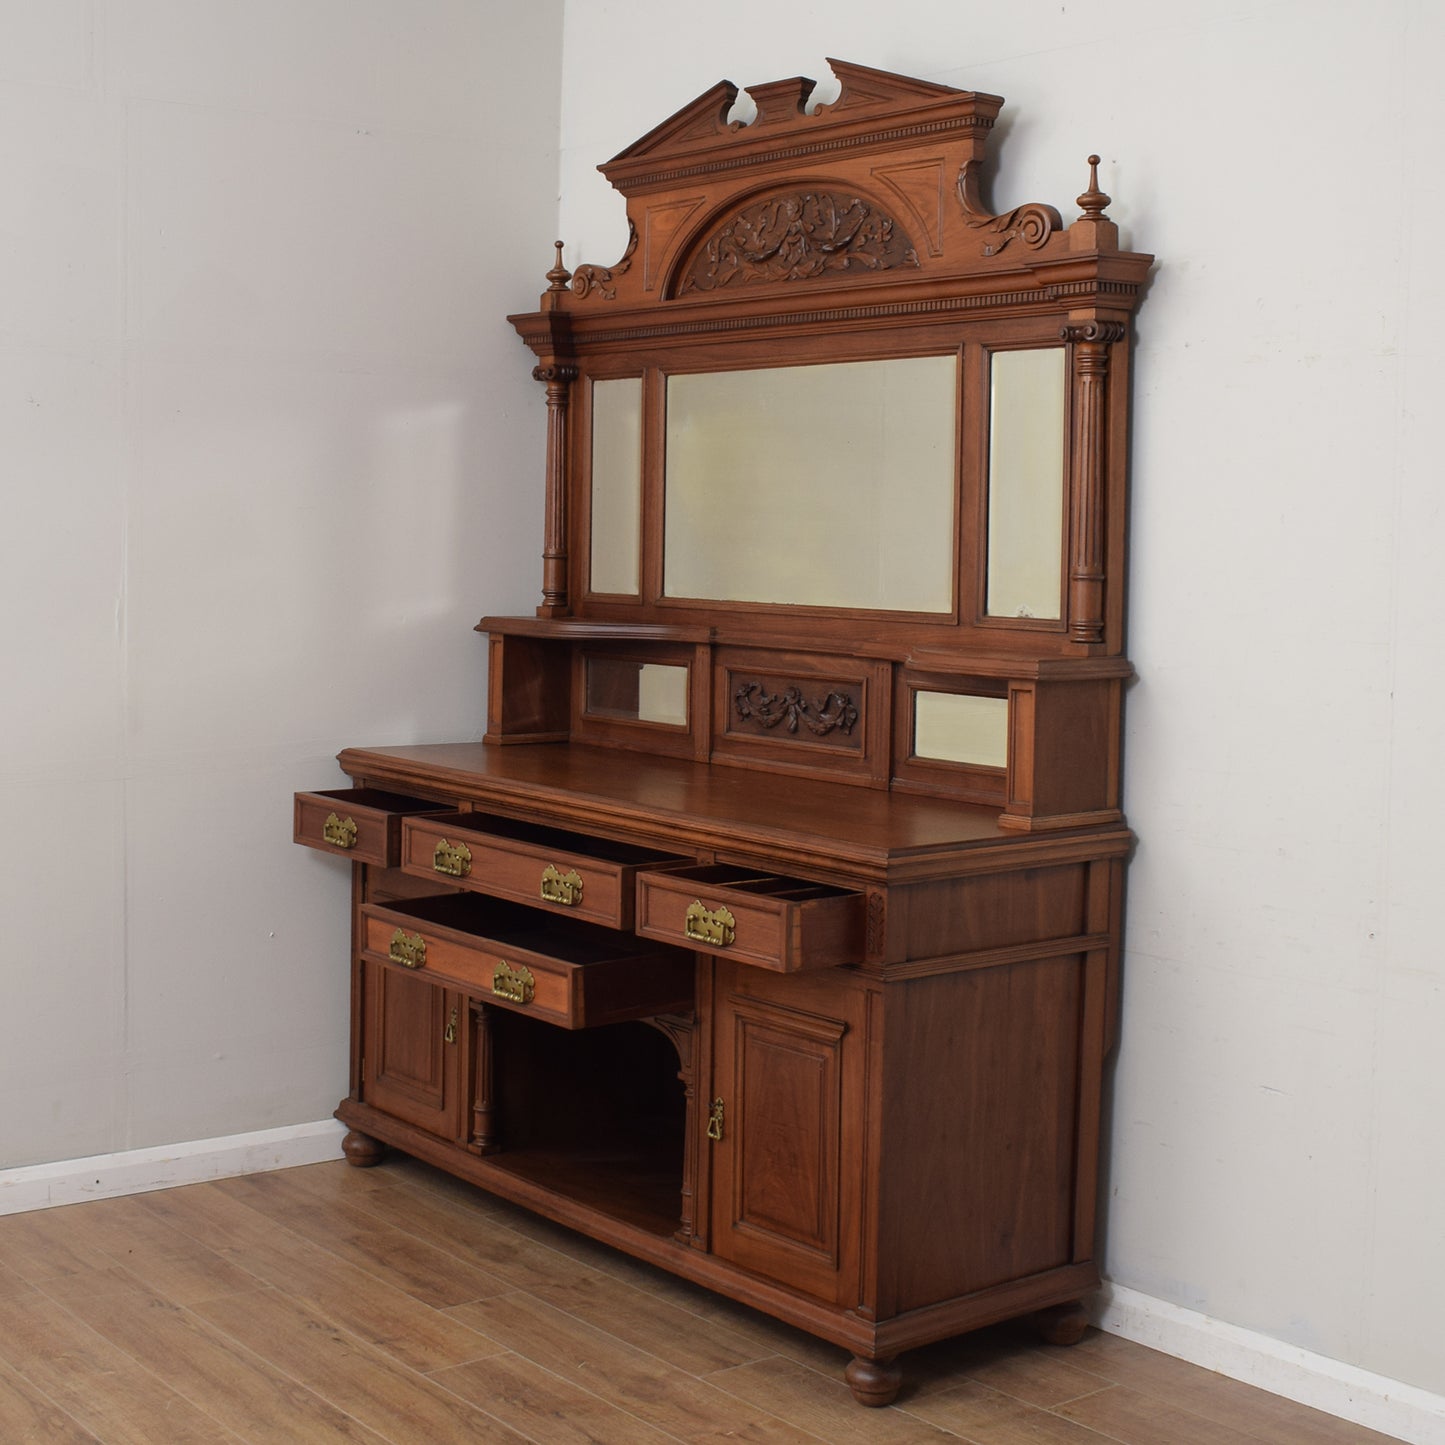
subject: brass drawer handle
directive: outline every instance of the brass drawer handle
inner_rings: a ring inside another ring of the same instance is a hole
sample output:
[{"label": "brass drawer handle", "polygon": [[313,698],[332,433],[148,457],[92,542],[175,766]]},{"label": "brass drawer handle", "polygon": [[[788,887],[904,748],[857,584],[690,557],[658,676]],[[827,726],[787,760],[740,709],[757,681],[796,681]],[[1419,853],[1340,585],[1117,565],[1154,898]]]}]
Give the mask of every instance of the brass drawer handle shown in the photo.
[{"label": "brass drawer handle", "polygon": [[721,1142],[724,1136],[724,1100],[720,1096],[712,1103],[706,1130],[706,1136],[710,1141]]},{"label": "brass drawer handle", "polygon": [[424,967],[426,960],[426,942],[421,934],[408,934],[398,927],[391,938],[387,956],[394,962],[411,969]]},{"label": "brass drawer handle", "polygon": [[535,977],[525,966],[514,966],[502,960],[493,973],[492,990],[494,995],[514,1003],[526,1005],[532,1001],[534,995]]},{"label": "brass drawer handle", "polygon": [[464,844],[451,845],[444,837],[436,845],[433,855],[433,871],[449,876],[460,878],[467,876],[470,871],[472,856],[468,847]]},{"label": "brass drawer handle", "polygon": [[343,820],[333,811],[328,814],[323,826],[322,833],[324,841],[343,849],[353,848],[356,844],[358,836],[358,827],[354,820],[348,817]]},{"label": "brass drawer handle", "polygon": [[455,1044],[457,1037],[457,1030],[459,1014],[459,1008],[455,1006],[450,1010],[450,1015],[443,1036],[444,1043]]},{"label": "brass drawer handle", "polygon": [[543,869],[540,885],[540,896],[542,900],[570,907],[580,903],[583,895],[583,880],[576,870],[570,870],[564,874],[554,865],[550,864]]},{"label": "brass drawer handle", "polygon": [[685,934],[689,939],[715,947],[726,947],[735,941],[735,918],[726,907],[708,910],[700,900],[696,900],[688,906],[685,916]]}]

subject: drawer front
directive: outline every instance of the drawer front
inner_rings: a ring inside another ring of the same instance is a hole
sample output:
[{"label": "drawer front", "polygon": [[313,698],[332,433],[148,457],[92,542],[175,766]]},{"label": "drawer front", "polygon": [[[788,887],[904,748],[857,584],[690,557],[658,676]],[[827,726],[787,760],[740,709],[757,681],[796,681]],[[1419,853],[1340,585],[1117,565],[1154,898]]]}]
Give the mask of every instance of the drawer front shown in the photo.
[{"label": "drawer front", "polygon": [[708,865],[661,872],[643,872],[637,879],[637,934],[782,973],[861,962],[864,953],[865,915],[863,894],[795,878],[752,871],[729,865]]},{"label": "drawer front", "polygon": [[605,935],[612,948],[598,948],[597,930],[585,927],[547,934],[548,919],[538,914],[536,923],[517,917],[532,910],[456,895],[395,905],[369,904],[362,909],[362,953],[367,960],[392,964],[458,989],[486,1003],[533,1016],[565,1028],[581,1028],[692,1008],[695,975],[691,957],[677,950],[645,946],[624,935]]},{"label": "drawer front", "polygon": [[616,929],[631,930],[635,904],[635,879],[639,869],[665,861],[665,855],[475,813],[410,819],[403,827],[402,866],[406,872],[450,885],[520,902]]},{"label": "drawer front", "polygon": [[448,811],[450,806],[368,787],[299,793],[295,794],[293,838],[298,843],[382,867],[395,867],[400,859],[401,824],[404,817],[419,813]]}]

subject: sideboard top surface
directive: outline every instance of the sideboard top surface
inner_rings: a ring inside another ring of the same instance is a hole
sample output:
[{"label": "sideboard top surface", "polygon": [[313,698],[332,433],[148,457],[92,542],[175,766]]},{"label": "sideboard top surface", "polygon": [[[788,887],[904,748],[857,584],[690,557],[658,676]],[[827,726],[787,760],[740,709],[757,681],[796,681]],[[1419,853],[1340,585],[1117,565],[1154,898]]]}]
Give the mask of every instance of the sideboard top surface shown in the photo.
[{"label": "sideboard top surface", "polygon": [[900,878],[958,864],[962,853],[1002,851],[1012,867],[1024,862],[1023,852],[1037,852],[1040,863],[1062,861],[1083,843],[1090,856],[1126,848],[1132,837],[1125,828],[1083,829],[1044,838],[1013,833],[999,827],[997,810],[946,799],[861,788],[841,788],[827,780],[708,765],[684,759],[569,744],[550,743],[504,747],[470,742],[346,749],[338,757],[344,772],[375,784],[452,794],[485,807],[515,810],[568,827],[667,841],[669,846],[724,850],[743,855],[815,858],[824,863]]}]

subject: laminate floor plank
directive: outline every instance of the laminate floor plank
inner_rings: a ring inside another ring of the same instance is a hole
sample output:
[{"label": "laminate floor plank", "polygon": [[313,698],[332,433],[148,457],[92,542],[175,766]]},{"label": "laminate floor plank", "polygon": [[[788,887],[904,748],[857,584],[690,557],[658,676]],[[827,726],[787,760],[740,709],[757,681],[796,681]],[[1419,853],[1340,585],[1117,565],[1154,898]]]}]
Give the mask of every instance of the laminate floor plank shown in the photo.
[{"label": "laminate floor plank", "polygon": [[649,1425],[634,1414],[513,1352],[504,1352],[485,1361],[433,1373],[432,1379],[481,1407],[531,1439],[549,1445],[677,1445],[677,1437]]},{"label": "laminate floor plank", "polygon": [[709,1375],[709,1382],[833,1445],[932,1445],[958,1439],[955,1435],[919,1417],[898,1409],[865,1409],[859,1406],[841,1377],[828,1378],[793,1361],[775,1357]]},{"label": "laminate floor plank", "polygon": [[255,1279],[223,1258],[211,1245],[178,1229],[146,1207],[146,1195],[135,1195],[92,1202],[75,1221],[90,1247],[145,1279],[152,1290],[179,1304],[254,1287]]},{"label": "laminate floor plank", "polygon": [[1067,1352],[1089,1371],[1144,1394],[1187,1407],[1198,1415],[1258,1436],[1262,1441],[1288,1440],[1291,1445],[1391,1445],[1393,1438],[1177,1359],[1122,1338],[1091,1330],[1080,1344]]},{"label": "laminate floor plank", "polygon": [[355,1445],[355,1441],[376,1445],[382,1438],[320,1397],[288,1370],[273,1367],[194,1314],[161,1298],[120,1267],[70,1274],[47,1281],[45,1292],[184,1397],[200,1404],[217,1418],[241,1423],[247,1440],[305,1441],[307,1445]]},{"label": "laminate floor plank", "polygon": [[375,1223],[411,1236],[499,1281],[508,1289],[541,1287],[555,1280],[561,1272],[571,1272],[576,1261],[513,1230],[502,1221],[495,1210],[471,1209],[465,1197],[424,1189],[403,1189],[369,1192],[353,1205],[369,1214]]},{"label": "laminate floor plank", "polygon": [[1257,1445],[1261,1437],[1206,1418],[1182,1406],[1140,1393],[1122,1385],[1111,1385],[1099,1391],[1059,1406],[1056,1413],[1129,1445]]},{"label": "laminate floor plank", "polygon": [[107,1267],[115,1262],[94,1242],[93,1210],[105,1201],[88,1202],[4,1217],[0,1237],[0,1265],[28,1284],[55,1277]]},{"label": "laminate floor plank", "polygon": [[199,1304],[196,1311],[213,1326],[277,1368],[298,1372],[315,1392],[395,1445],[435,1445],[439,1442],[464,1441],[471,1445],[526,1445],[527,1438],[420,1373],[404,1367],[317,1312],[269,1288],[246,1295],[232,1295]]},{"label": "laminate floor plank", "polygon": [[555,1280],[532,1291],[537,1298],[687,1372],[701,1376],[755,1361],[773,1352],[758,1347],[743,1336],[608,1275],[592,1272]]},{"label": "laminate floor plank", "polygon": [[899,1445],[950,1440],[995,1445],[1384,1445],[1390,1438],[1093,1330],[1072,1350],[1043,1345],[1025,1325],[1001,1325],[905,1354],[903,1392],[886,1410],[861,1409],[841,1382],[847,1353],[724,1297],[603,1246],[420,1163],[394,1154],[377,1169],[356,1169],[342,1161],[0,1218],[0,1445],[333,1445],[447,1445],[493,1441],[516,1445]]},{"label": "laminate floor plank", "polygon": [[905,1394],[900,1407],[907,1412],[976,1445],[1105,1445],[1116,1438],[978,1383],[967,1380],[949,1389],[932,1392],[918,1397]]},{"label": "laminate floor plank", "polygon": [[311,1242],[210,1184],[169,1192],[184,1198],[152,1199],[147,1207],[168,1217],[179,1229],[215,1239],[222,1254],[244,1271],[253,1288],[259,1281],[308,1303],[335,1322],[414,1369],[426,1371],[476,1360],[496,1352],[499,1347],[389,1282]]},{"label": "laminate floor plank", "polygon": [[222,1445],[240,1438],[166,1385],[156,1375],[76,1318],[69,1310],[36,1289],[26,1294],[0,1297],[0,1359],[43,1391],[46,1397],[108,1445]]},{"label": "laminate floor plank", "polygon": [[33,1384],[0,1362],[0,1440],[28,1445],[97,1445],[97,1438],[53,1403]]},{"label": "laminate floor plank", "polygon": [[745,1401],[526,1294],[516,1293],[455,1307],[450,1313],[502,1342],[533,1363],[552,1370],[683,1442],[695,1442],[709,1435],[752,1428],[769,1445],[812,1445],[824,1438],[798,1428]]},{"label": "laminate floor plank", "polygon": [[320,1202],[313,1194],[284,1178],[285,1170],[216,1182],[218,1188],[246,1204],[264,1200],[264,1213],[316,1244],[380,1277],[426,1304],[440,1308],[500,1293],[508,1287],[502,1280],[413,1235],[386,1227],[359,1205]]}]

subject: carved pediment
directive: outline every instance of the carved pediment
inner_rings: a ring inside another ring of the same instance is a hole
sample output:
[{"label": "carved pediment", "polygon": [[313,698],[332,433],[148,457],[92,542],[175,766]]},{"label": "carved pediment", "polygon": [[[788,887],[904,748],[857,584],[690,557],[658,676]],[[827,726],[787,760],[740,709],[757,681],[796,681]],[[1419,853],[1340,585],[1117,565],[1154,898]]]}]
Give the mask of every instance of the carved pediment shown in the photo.
[{"label": "carved pediment", "polygon": [[730,81],[722,80],[662,122],[599,168],[607,176],[618,163],[644,158],[659,159],[678,155],[717,141],[728,135],[732,127],[727,117],[737,99],[739,89]]},{"label": "carved pediment", "polygon": [[746,88],[758,111],[748,125],[728,120],[740,90],[730,81],[719,82],[599,168],[618,189],[629,194],[634,187],[653,188],[670,173],[720,173],[761,163],[765,158],[791,155],[800,144],[817,153],[877,144],[879,124],[904,136],[918,130],[981,138],[992,127],[1003,99],[832,59],[828,61],[842,88],[835,101],[813,104],[814,81],[801,75]]},{"label": "carved pediment", "polygon": [[[841,93],[828,108],[835,114],[847,112],[850,116],[857,113],[910,108],[922,102],[966,94],[953,87],[905,76],[828,57],[828,65],[841,85]],[[983,99],[1001,102],[1001,98],[988,96]]]}]

